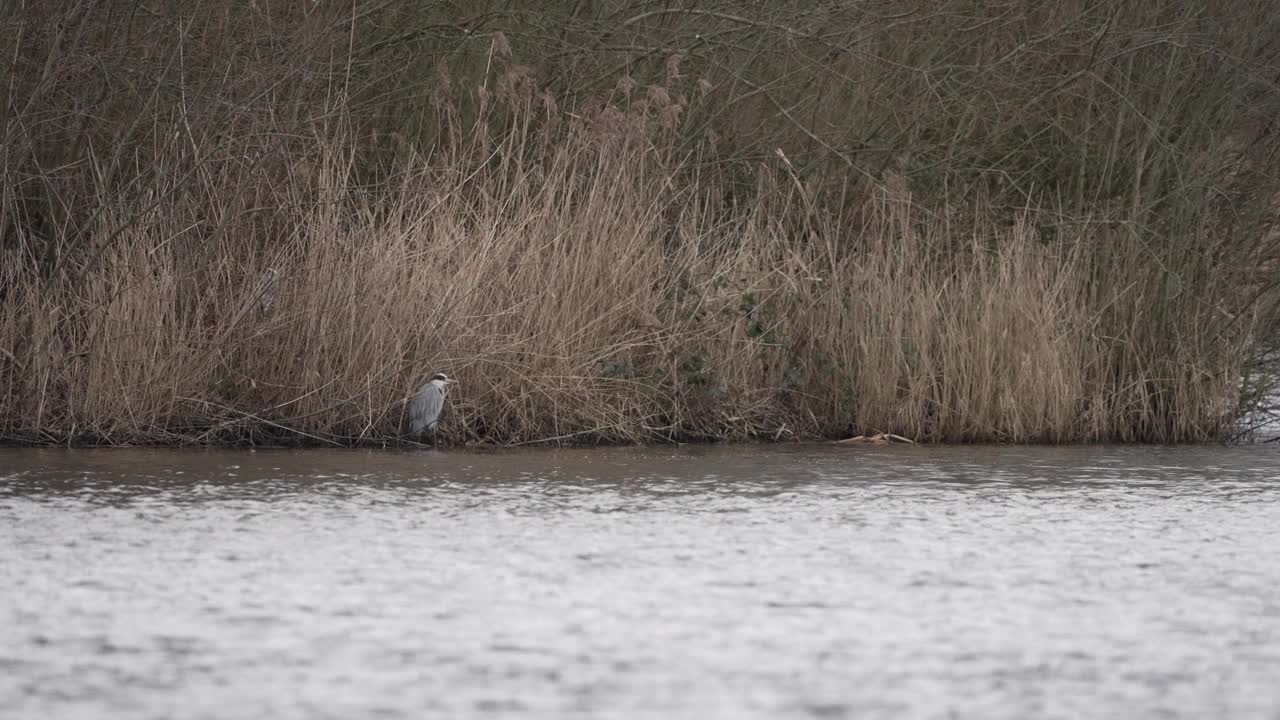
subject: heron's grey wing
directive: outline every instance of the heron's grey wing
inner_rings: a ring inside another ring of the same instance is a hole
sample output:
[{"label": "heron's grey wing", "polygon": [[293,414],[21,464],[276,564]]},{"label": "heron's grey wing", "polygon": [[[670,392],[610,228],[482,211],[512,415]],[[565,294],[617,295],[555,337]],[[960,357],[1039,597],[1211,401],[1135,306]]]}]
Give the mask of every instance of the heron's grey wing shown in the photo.
[{"label": "heron's grey wing", "polygon": [[416,434],[431,428],[438,421],[443,406],[444,394],[437,386],[429,383],[422,387],[412,400],[410,407],[410,432]]}]

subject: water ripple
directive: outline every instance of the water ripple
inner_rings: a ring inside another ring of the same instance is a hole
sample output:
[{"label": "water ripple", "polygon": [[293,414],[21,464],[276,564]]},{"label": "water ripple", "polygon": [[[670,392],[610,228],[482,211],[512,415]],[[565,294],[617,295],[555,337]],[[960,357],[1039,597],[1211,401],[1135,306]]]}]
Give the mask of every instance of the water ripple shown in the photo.
[{"label": "water ripple", "polygon": [[562,717],[1276,717],[1280,712],[1280,565],[1274,533],[1280,522],[1280,454],[1264,449],[947,448],[859,449],[808,446],[468,453],[59,451],[0,451],[0,717]]}]

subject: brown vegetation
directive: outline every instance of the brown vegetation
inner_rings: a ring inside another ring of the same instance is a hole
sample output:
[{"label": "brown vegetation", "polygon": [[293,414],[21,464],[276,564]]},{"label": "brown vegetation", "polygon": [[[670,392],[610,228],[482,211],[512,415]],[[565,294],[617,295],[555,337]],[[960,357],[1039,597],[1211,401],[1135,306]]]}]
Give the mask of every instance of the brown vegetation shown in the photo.
[{"label": "brown vegetation", "polygon": [[493,442],[846,437],[868,429],[927,441],[1192,441],[1223,438],[1272,385],[1260,368],[1280,313],[1275,218],[1280,12],[1264,2],[934,2],[909,11],[896,3],[704,3],[688,8],[639,2],[573,3],[534,12],[495,2],[461,12],[393,0],[348,3],[27,1],[0,12],[0,64],[6,71],[0,165],[0,435],[11,441],[62,443],[382,442],[404,433],[404,398],[437,370],[457,379],[443,436]]}]

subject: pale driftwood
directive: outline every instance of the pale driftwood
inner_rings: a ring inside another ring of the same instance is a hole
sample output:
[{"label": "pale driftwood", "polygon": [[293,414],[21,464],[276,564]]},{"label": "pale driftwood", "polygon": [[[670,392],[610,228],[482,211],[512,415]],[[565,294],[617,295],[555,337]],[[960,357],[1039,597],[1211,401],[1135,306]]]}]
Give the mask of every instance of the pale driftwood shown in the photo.
[{"label": "pale driftwood", "polygon": [[915,441],[902,436],[890,433],[876,433],[872,435],[861,435],[843,440],[837,441],[837,444],[870,444],[881,445],[893,443],[898,443],[915,444]]}]

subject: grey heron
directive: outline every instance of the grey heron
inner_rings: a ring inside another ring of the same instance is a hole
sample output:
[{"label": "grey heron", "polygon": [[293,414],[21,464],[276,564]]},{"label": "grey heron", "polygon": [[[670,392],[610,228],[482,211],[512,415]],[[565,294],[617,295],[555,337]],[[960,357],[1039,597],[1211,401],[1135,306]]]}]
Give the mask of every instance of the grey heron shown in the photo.
[{"label": "grey heron", "polygon": [[423,385],[412,399],[410,406],[410,432],[416,436],[425,430],[432,432],[434,440],[434,432],[443,410],[449,384],[453,382],[443,373],[434,374],[429,382]]}]

